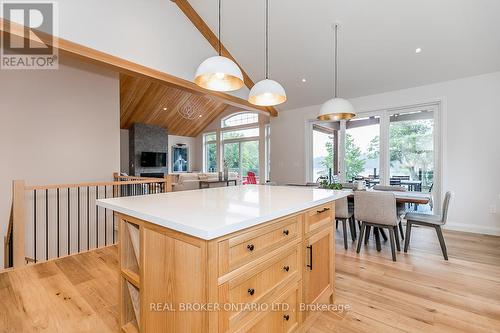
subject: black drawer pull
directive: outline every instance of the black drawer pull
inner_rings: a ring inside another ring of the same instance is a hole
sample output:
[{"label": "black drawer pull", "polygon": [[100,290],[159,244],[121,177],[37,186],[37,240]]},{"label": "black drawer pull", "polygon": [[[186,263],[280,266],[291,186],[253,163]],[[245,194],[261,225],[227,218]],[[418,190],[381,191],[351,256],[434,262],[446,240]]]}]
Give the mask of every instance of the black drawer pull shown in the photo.
[{"label": "black drawer pull", "polygon": [[311,271],[313,268],[312,262],[313,260],[313,250],[312,245],[306,247],[309,249],[309,264],[305,265],[310,268]]},{"label": "black drawer pull", "polygon": [[283,270],[287,272],[289,271],[290,267],[287,265],[283,267]]},{"label": "black drawer pull", "polygon": [[289,231],[290,230],[286,229],[284,231],[283,229],[283,233],[285,236],[289,235]]},{"label": "black drawer pull", "polygon": [[248,246],[247,244],[247,248],[249,251],[253,251],[254,249],[254,245],[253,244],[249,244]]},{"label": "black drawer pull", "polygon": [[283,317],[285,321],[289,321],[290,317],[289,315],[284,315]]},{"label": "black drawer pull", "polygon": [[331,209],[329,208],[325,208],[321,210],[317,210],[317,213],[320,214],[329,210]]},{"label": "black drawer pull", "polygon": [[248,294],[253,295],[254,295],[255,291],[253,288],[249,288],[248,290]]}]

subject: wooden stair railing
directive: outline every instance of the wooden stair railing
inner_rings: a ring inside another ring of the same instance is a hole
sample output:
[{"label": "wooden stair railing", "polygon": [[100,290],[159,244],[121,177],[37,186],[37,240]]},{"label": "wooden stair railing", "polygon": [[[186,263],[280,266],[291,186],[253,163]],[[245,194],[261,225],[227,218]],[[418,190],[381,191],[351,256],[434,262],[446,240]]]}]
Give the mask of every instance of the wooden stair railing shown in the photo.
[{"label": "wooden stair railing", "polygon": [[4,265],[6,268],[14,266],[13,265],[13,255],[12,257],[13,251],[13,236],[12,238],[13,230],[13,207],[11,206],[10,216],[9,218],[9,222],[6,235],[4,241]]},{"label": "wooden stair railing", "polygon": [[168,192],[172,191],[172,176],[168,175],[163,178],[155,178],[124,176],[114,172],[112,182],[96,182],[27,186],[23,180],[13,180],[12,206],[9,224],[4,243],[5,254],[4,259],[4,267],[20,267],[32,262],[44,261],[97,248],[116,244],[117,226],[113,212],[101,207],[97,207],[95,203],[97,199]]}]

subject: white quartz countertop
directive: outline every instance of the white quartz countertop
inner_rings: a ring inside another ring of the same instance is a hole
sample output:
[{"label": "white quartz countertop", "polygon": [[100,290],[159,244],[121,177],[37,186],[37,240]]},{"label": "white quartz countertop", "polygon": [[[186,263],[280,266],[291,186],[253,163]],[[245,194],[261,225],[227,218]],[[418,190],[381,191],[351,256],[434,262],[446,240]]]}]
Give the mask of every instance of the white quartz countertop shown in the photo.
[{"label": "white quartz countertop", "polygon": [[97,200],[97,205],[121,213],[206,240],[212,239],[250,227],[334,200],[348,196],[350,192],[303,187],[255,185],[244,185],[185,191]]}]

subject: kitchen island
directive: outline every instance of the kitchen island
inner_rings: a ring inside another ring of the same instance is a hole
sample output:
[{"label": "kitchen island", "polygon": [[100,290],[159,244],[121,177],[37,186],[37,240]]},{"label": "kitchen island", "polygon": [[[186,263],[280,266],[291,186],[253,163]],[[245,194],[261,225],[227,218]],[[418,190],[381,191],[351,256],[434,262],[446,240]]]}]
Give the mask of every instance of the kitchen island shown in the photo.
[{"label": "kitchen island", "polygon": [[309,188],[249,185],[98,200],[98,205],[114,211],[119,222],[120,290],[120,324],[124,332],[288,332],[296,330],[310,314],[303,310],[305,304],[328,303],[333,301],[334,285],[334,234],[335,200],[347,196],[347,192]]}]

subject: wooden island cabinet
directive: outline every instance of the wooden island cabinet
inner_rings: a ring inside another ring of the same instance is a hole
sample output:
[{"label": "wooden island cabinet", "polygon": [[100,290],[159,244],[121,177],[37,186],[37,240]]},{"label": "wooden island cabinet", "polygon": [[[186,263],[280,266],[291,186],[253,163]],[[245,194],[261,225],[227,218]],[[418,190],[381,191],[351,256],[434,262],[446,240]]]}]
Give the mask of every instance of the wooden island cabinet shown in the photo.
[{"label": "wooden island cabinet", "polygon": [[[334,263],[334,226],[335,207],[334,200],[339,194],[330,194],[308,203],[309,208],[303,209],[213,238],[181,232],[174,223],[171,228],[155,222],[155,218],[134,216],[118,206],[111,207],[110,198],[99,204],[114,210],[119,223],[120,285],[120,323],[123,332],[289,332],[297,330],[310,313],[301,310],[301,304],[333,303],[335,274]],[[317,200],[321,203],[311,207]]]}]

